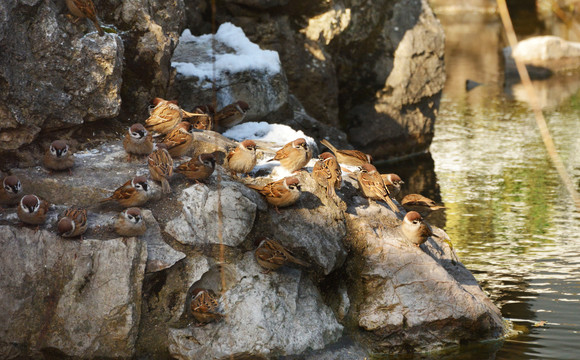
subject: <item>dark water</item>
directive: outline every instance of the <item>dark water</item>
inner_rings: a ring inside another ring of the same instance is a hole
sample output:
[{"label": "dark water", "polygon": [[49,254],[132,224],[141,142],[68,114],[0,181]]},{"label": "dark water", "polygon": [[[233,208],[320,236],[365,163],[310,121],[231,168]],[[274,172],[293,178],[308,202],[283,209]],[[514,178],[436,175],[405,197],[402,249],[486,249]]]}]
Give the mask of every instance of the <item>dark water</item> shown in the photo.
[{"label": "dark water", "polygon": [[[445,228],[454,243],[458,256],[474,274],[487,294],[501,310],[504,317],[512,320],[520,335],[504,340],[452,349],[446,354],[415,355],[411,358],[480,359],[580,359],[580,213],[576,210],[549,159],[520,85],[504,87],[503,61],[498,50],[502,47],[501,27],[494,17],[483,16],[469,23],[440,16],[447,34],[446,64],[448,78],[437,121],[431,155],[422,160],[395,166],[392,170],[401,172],[408,181],[409,192],[418,192],[444,203],[446,211],[429,221]],[[552,135],[569,173],[580,191],[580,75],[565,74],[547,81],[536,83]],[[467,92],[464,85],[467,78],[485,84]],[[466,33],[475,36],[465,43]],[[421,171],[427,179],[421,178]]]}]

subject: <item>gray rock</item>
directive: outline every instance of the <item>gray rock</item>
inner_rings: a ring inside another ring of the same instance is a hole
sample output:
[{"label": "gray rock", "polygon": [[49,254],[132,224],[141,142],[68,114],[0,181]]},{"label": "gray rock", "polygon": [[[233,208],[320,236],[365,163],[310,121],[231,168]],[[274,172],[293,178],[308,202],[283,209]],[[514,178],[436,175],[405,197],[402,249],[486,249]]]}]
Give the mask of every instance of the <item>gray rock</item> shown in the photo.
[{"label": "gray rock", "polygon": [[319,294],[313,283],[297,269],[283,268],[276,272],[265,274],[255,260],[252,252],[247,252],[235,266],[236,284],[222,294],[221,301],[226,312],[226,316],[222,321],[201,327],[190,325],[180,328],[173,328],[169,330],[170,355],[178,359],[211,359],[242,355],[257,357],[298,354],[308,349],[321,349],[327,344],[334,342],[342,335],[342,327],[336,320],[331,310],[322,302]]},{"label": "gray rock", "polygon": [[38,356],[41,350],[51,348],[70,356],[86,358],[103,357],[131,357],[134,353],[134,348],[141,311],[141,291],[147,253],[145,244],[136,238],[107,240],[64,240],[45,230],[34,231],[26,228],[18,229],[11,226],[0,226],[0,243],[3,250],[0,256],[0,300],[3,305],[0,324],[0,353],[14,353],[16,348],[22,350],[19,356]]},{"label": "gray rock", "polygon": [[[215,61],[215,74],[211,73],[212,65],[212,42],[209,35],[195,38],[185,33],[181,36],[180,41],[173,55],[172,62],[178,71],[175,81],[175,85],[179,94],[179,101],[181,106],[190,110],[199,105],[213,102],[215,96],[217,103],[217,110],[238,100],[246,101],[250,105],[250,109],[246,115],[247,121],[258,120],[283,110],[288,102],[288,88],[286,77],[280,65],[278,56],[275,52],[260,50],[257,45],[253,44],[256,48],[251,53],[247,51],[249,45],[234,47],[236,41],[247,41],[232,36],[243,36],[243,31],[230,24],[223,24],[216,34],[215,49],[216,56],[224,59]],[[268,58],[267,63],[253,67],[251,61],[258,61],[262,58]],[[240,64],[250,64],[246,67]],[[190,69],[195,66],[195,71]],[[226,62],[225,56],[229,56]]]},{"label": "gray rock", "polygon": [[163,270],[172,266],[178,261],[182,259],[186,256],[183,252],[177,251],[167,244],[162,238],[160,226],[150,210],[143,210],[142,212],[143,218],[147,225],[147,230],[144,235],[140,236],[139,239],[147,244],[147,253],[148,251],[146,272],[154,272]]},{"label": "gray rock", "polygon": [[14,0],[5,0],[0,5],[0,12],[3,18],[0,28],[0,44],[3,54],[0,60],[0,118],[0,150],[14,150],[34,140],[41,129],[52,129],[69,127],[98,119],[111,118],[118,115],[121,107],[120,93],[122,81],[124,46],[119,36],[115,34],[106,34],[101,38],[96,32],[84,33],[85,25],[81,20],[77,26],[59,14],[60,10],[54,2],[22,2]]},{"label": "gray rock", "polygon": [[[460,263],[448,244],[442,240],[431,238],[420,249],[407,242],[398,228],[400,221],[390,214],[385,214],[386,209],[380,205],[375,204],[368,206],[354,205],[349,208],[347,217],[351,238],[353,253],[348,262],[349,290],[353,310],[350,314],[361,329],[361,333],[369,347],[378,352],[389,352],[408,351],[410,347],[415,351],[424,351],[447,345],[458,344],[460,340],[475,340],[503,336],[506,331],[499,309],[487,298],[469,271]],[[435,233],[445,238],[446,234],[437,228]]]},{"label": "gray rock", "polygon": [[216,189],[211,189],[203,184],[196,184],[184,190],[178,199],[182,205],[182,212],[180,216],[166,224],[165,230],[177,240],[182,243],[191,245],[212,244],[220,244],[218,233],[219,229],[218,214],[218,203],[221,207],[223,216],[223,226],[222,230],[223,244],[234,247],[242,243],[252,228],[255,221],[257,205],[245,195],[245,186],[237,182],[223,181],[221,185],[221,196]]}]

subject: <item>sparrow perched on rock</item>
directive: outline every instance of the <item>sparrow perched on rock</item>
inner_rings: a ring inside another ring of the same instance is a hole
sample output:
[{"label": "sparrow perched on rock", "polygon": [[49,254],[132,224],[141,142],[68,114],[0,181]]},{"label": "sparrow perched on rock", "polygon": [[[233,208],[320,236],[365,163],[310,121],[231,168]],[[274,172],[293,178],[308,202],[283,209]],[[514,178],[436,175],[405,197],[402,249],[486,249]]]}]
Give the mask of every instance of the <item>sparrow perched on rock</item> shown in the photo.
[{"label": "sparrow perched on rock", "polygon": [[151,103],[155,106],[151,109],[149,118],[145,122],[145,126],[148,131],[163,134],[168,134],[183,120],[183,111],[179,106],[177,100],[168,101],[161,98],[154,98]]},{"label": "sparrow perched on rock", "polygon": [[294,172],[303,168],[310,160],[312,156],[308,148],[307,141],[303,138],[299,138],[287,144],[282,148],[278,150],[274,158],[268,161],[278,160],[283,168],[290,172]]},{"label": "sparrow perched on rock", "polygon": [[22,191],[22,186],[20,181],[15,175],[11,175],[5,177],[1,182],[2,187],[0,189],[0,205],[6,206],[10,206],[18,204],[19,202]]},{"label": "sparrow perched on rock", "polygon": [[45,154],[43,158],[43,163],[46,168],[50,170],[59,171],[69,169],[74,166],[74,156],[70,150],[69,146],[66,141],[62,140],[57,140],[52,142],[49,148]]},{"label": "sparrow perched on rock", "polygon": [[161,182],[162,188],[163,193],[171,193],[171,188],[168,179],[172,176],[173,172],[173,166],[174,162],[171,156],[166,148],[165,144],[161,143],[162,144],[156,144],[156,150],[151,153],[148,158],[148,166],[150,175],[153,180]]},{"label": "sparrow perched on rock", "polygon": [[251,140],[244,140],[234,149],[227,154],[228,167],[233,175],[235,176],[239,173],[246,174],[250,172],[255,166],[257,161],[256,151],[257,146],[255,142]]},{"label": "sparrow perched on rock", "polygon": [[141,210],[136,207],[131,207],[119,213],[114,224],[114,229],[117,234],[121,236],[128,237],[138,236],[143,235],[146,231],[147,227],[145,222],[142,217]]},{"label": "sparrow perched on rock", "polygon": [[70,238],[80,236],[85,233],[88,227],[87,214],[87,210],[79,207],[70,207],[64,212],[57,225],[57,230],[59,234],[63,237]]},{"label": "sparrow perched on rock", "polygon": [[432,236],[439,237],[433,233],[431,227],[424,221],[420,214],[414,211],[411,211],[406,214],[404,219],[401,225],[401,229],[405,237],[413,244],[418,247],[422,244],[427,241],[428,237]]},{"label": "sparrow perched on rock", "polygon": [[325,152],[319,155],[319,159],[313,167],[312,175],[316,182],[322,187],[327,189],[327,193],[329,197],[336,197],[335,189],[340,189],[342,181],[342,172],[335,156],[328,152]]},{"label": "sparrow perched on rock", "polygon": [[224,316],[220,309],[219,300],[215,293],[211,290],[207,289],[195,288],[192,293],[192,299],[190,303],[190,308],[193,316],[202,326],[213,321],[218,321]]},{"label": "sparrow perched on rock", "polygon": [[446,208],[444,206],[438,205],[432,200],[422,195],[418,194],[407,194],[402,200],[401,204],[405,209],[407,211],[415,211],[425,217],[429,215],[433,211]]},{"label": "sparrow perched on rock", "polygon": [[238,101],[226,106],[217,112],[215,114],[214,119],[217,126],[222,129],[227,129],[232,127],[242,122],[247,112],[250,108],[246,102],[242,101]]},{"label": "sparrow perched on rock", "polygon": [[149,185],[146,177],[142,176],[137,176],[128,181],[116,190],[113,195],[100,201],[101,202],[115,201],[125,208],[143,205],[149,200]]},{"label": "sparrow perched on rock", "polygon": [[92,0],[66,0],[67,6],[71,14],[79,18],[87,18],[92,21],[97,29],[99,35],[104,37],[104,32],[99,24],[99,20],[97,16],[97,12]]},{"label": "sparrow perched on rock", "polygon": [[30,194],[23,197],[22,198],[17,209],[17,214],[20,220],[24,223],[34,225],[38,225],[42,224],[46,221],[46,217],[49,207],[49,203],[41,199],[35,195]]},{"label": "sparrow perched on rock", "polygon": [[366,197],[373,200],[380,200],[385,201],[394,212],[399,212],[398,208],[389,196],[389,192],[383,181],[381,175],[373,165],[366,163],[361,166],[360,170],[357,174],[357,178],[360,188],[364,195]]},{"label": "sparrow perched on rock", "polygon": [[325,139],[321,139],[321,143],[327,147],[333,152],[337,159],[340,164],[352,166],[361,166],[367,163],[371,163],[372,159],[371,155],[362,152],[357,150],[339,150],[335,148],[332,144]]},{"label": "sparrow perched on rock", "polygon": [[263,186],[248,184],[248,187],[258,191],[262,195],[264,196],[267,202],[274,206],[277,213],[280,213],[278,209],[280,207],[286,207],[295,203],[300,196],[300,187],[299,180],[294,177],[290,177],[269,183]]},{"label": "sparrow perched on rock", "polygon": [[214,119],[215,111],[212,105],[207,104],[198,106],[194,109],[193,113],[189,113],[184,111],[184,118],[192,124],[194,129],[201,130],[214,130]]},{"label": "sparrow perched on rock", "polygon": [[266,269],[266,273],[275,270],[288,263],[294,263],[306,267],[311,266],[308,263],[295,257],[289,250],[285,249],[282,245],[275,241],[265,237],[257,240],[258,245],[255,251],[255,256],[256,260],[260,266]]},{"label": "sparrow perched on rock", "polygon": [[197,157],[198,158],[193,158],[189,161],[178,166],[175,172],[185,175],[189,179],[194,180],[198,182],[208,179],[215,170],[215,165],[216,161],[214,155],[210,153],[202,154]]},{"label": "sparrow perched on rock", "polygon": [[190,122],[183,121],[176,126],[166,137],[163,142],[167,147],[167,150],[171,156],[175,158],[184,155],[190,151],[192,147],[193,143],[193,128]]},{"label": "sparrow perched on rock", "polygon": [[129,129],[123,141],[124,148],[128,155],[129,160],[132,155],[146,155],[150,154],[153,150],[154,146],[151,133],[148,132],[143,125],[139,123],[134,123]]},{"label": "sparrow perched on rock", "polygon": [[404,182],[397,174],[391,174],[381,174],[381,176],[385,185],[386,185],[388,190],[389,190],[390,196],[395,197],[399,194],[401,189],[401,185],[405,183]]}]

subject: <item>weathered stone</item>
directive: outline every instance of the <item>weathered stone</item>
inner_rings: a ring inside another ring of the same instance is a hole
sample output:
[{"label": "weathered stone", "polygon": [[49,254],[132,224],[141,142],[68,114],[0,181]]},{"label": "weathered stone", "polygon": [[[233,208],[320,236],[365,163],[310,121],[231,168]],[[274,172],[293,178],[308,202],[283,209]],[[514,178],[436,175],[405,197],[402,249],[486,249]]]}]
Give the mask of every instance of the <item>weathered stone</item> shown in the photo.
[{"label": "weathered stone", "polygon": [[85,35],[83,20],[78,27],[68,21],[54,2],[39,2],[25,3],[14,0],[5,0],[0,5],[0,12],[4,18],[0,27],[0,45],[3,53],[0,62],[0,150],[13,150],[31,142],[41,130],[68,127],[97,119],[116,117],[119,113],[121,104],[120,92],[122,80],[124,45],[117,34],[106,34],[101,38],[95,31]]},{"label": "weathered stone", "polygon": [[451,344],[458,344],[460,340],[472,340],[498,337],[506,334],[501,314],[483,292],[472,275],[458,260],[448,243],[444,242],[446,235],[441,229],[434,230],[442,239],[431,238],[419,249],[405,240],[398,226],[400,222],[391,211],[378,204],[367,206],[353,204],[348,208],[347,220],[349,228],[349,239],[353,252],[348,261],[349,290],[353,310],[350,315],[361,329],[361,334],[371,349],[381,352],[407,351],[411,348],[416,351],[424,351]]},{"label": "weathered stone", "polygon": [[[288,101],[288,90],[286,77],[280,65],[278,55],[274,52],[261,50],[254,44],[249,43],[242,30],[228,23],[221,26],[215,36],[215,41],[211,42],[211,34],[193,38],[188,30],[180,38],[180,42],[173,55],[172,61],[178,72],[175,83],[179,96],[180,105],[186,109],[192,110],[195,106],[217,101],[217,110],[239,100],[245,101],[250,105],[250,109],[246,115],[246,120],[253,120],[260,119],[284,110]],[[259,61],[263,56],[266,62],[260,66],[253,65],[252,61]],[[244,42],[244,45],[236,46],[236,42]],[[252,44],[256,49],[251,49]]]},{"label": "weathered stone", "polygon": [[0,256],[0,300],[4,309],[0,315],[0,352],[20,350],[19,356],[38,356],[41,350],[54,349],[65,355],[85,358],[106,357],[129,357],[133,355],[141,309],[141,284],[143,280],[147,255],[145,244],[136,238],[107,240],[65,240],[45,230],[34,231],[26,228],[17,229],[11,226],[0,226],[0,242],[3,250]]},{"label": "weathered stone", "polygon": [[168,222],[164,230],[181,243],[191,245],[214,244],[221,244],[218,235],[220,224],[218,220],[218,206],[222,207],[223,221],[221,230],[223,238],[223,244],[234,247],[242,243],[252,228],[256,215],[257,205],[244,194],[246,190],[243,185],[237,182],[223,181],[221,185],[221,194],[215,189],[211,189],[205,184],[196,184],[184,190],[178,199],[182,204],[182,214],[175,219]]},{"label": "weathered stone", "polygon": [[222,294],[221,301],[226,312],[226,316],[222,321],[201,327],[190,325],[180,328],[169,329],[170,354],[177,359],[204,359],[227,358],[231,356],[245,355],[254,358],[282,355],[298,354],[309,348],[320,349],[338,339],[342,333],[342,326],[337,322],[329,308],[324,305],[314,284],[297,269],[283,268],[268,274],[262,273],[262,269],[255,261],[253,252],[247,252],[235,266],[235,285]]},{"label": "weathered stone", "polygon": [[147,244],[147,253],[148,251],[146,272],[154,272],[163,270],[172,266],[178,261],[187,256],[183,253],[174,249],[163,240],[160,227],[158,223],[150,210],[143,210],[142,213],[143,219],[147,225],[147,230],[144,235],[140,236],[139,239]]}]

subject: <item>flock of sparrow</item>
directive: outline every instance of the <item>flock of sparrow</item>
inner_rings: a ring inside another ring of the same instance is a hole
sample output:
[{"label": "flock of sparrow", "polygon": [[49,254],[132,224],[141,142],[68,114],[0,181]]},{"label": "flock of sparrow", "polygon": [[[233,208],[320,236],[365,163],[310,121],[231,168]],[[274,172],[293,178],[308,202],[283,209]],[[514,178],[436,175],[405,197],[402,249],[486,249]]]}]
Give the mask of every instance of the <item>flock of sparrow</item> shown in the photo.
[{"label": "flock of sparrow", "polygon": [[[238,101],[216,112],[211,105],[198,106],[191,113],[181,109],[177,102],[154,98],[149,116],[144,125],[140,123],[133,124],[124,136],[123,145],[128,159],[147,157],[150,178],[160,183],[163,193],[171,193],[169,181],[175,171],[197,182],[203,182],[212,175],[216,167],[216,153],[201,154],[175,167],[174,160],[194,151],[194,131],[224,130],[242,122],[249,107],[247,103]],[[384,201],[396,214],[400,211],[391,198],[399,194],[403,182],[397,174],[380,174],[371,163],[372,156],[356,150],[340,150],[324,139],[320,142],[329,148],[331,152],[323,152],[313,167],[311,176],[326,192],[329,198],[339,201],[336,191],[341,188],[343,170],[358,181],[362,195],[370,200]],[[145,234],[146,226],[139,207],[147,203],[153,197],[147,176],[135,176],[100,202],[115,202],[125,209],[116,217],[113,228],[121,236],[139,236]],[[22,223],[38,226],[45,223],[49,207],[48,202],[33,194],[23,194],[21,182],[15,175],[3,177],[0,192],[0,206],[17,206],[17,215]],[[403,199],[402,205],[408,211],[399,227],[407,240],[418,247],[431,236],[436,236],[421,215],[440,208],[433,201],[418,194],[410,194]],[[264,185],[245,184],[258,192],[276,209],[290,206],[298,201],[301,193],[299,178],[290,176]],[[309,266],[273,239],[261,238],[256,244],[255,259],[267,272],[275,270],[288,263]],[[248,138],[226,153],[224,164],[234,178],[250,173],[257,163],[257,144]],[[281,167],[291,173],[301,171],[312,159],[312,152],[304,138],[298,138],[284,145],[270,161],[278,161]],[[190,305],[193,316],[201,325],[219,318],[224,315],[219,311],[218,298],[210,289],[195,289]],[[87,209],[74,206],[64,211],[57,223],[57,232],[64,238],[81,237],[88,227]],[[65,140],[57,140],[52,142],[42,159],[44,167],[51,171],[70,171],[75,162],[75,157]],[[359,167],[357,172],[352,173],[340,165]]]},{"label": "flock of sparrow", "polygon": [[[194,131],[215,130],[220,132],[242,122],[249,107],[244,101],[237,101],[216,112],[211,105],[197,106],[192,113],[180,108],[177,102],[156,98],[152,102],[153,107],[145,124],[136,123],[130,127],[123,140],[123,145],[130,161],[134,157],[146,157],[151,180],[160,182],[164,193],[171,193],[169,181],[174,171],[198,182],[208,179],[214,172],[216,165],[216,153],[202,154],[174,168],[174,159],[189,154],[193,149]],[[399,193],[403,182],[397,174],[380,174],[371,163],[371,156],[356,150],[339,150],[326,140],[322,142],[332,152],[323,152],[314,166],[311,174],[318,185],[325,189],[329,197],[338,200],[336,192],[342,185],[342,165],[359,167],[355,174],[362,194],[370,200],[384,201],[396,214],[400,211],[391,198]],[[145,234],[146,226],[139,207],[147,203],[152,196],[147,176],[136,176],[117,189],[101,202],[115,202],[126,209],[119,214],[114,223],[114,231],[121,236],[139,236]],[[48,202],[33,194],[24,195],[20,180],[14,174],[2,178],[0,192],[0,206],[17,206],[17,215],[21,222],[38,226],[45,223],[49,207]],[[435,236],[423,217],[431,211],[443,208],[420,194],[411,194],[404,197],[401,203],[407,212],[400,226],[401,232],[411,244],[419,246],[431,236]],[[292,176],[263,185],[245,184],[260,193],[276,209],[293,205],[300,197],[300,182],[297,177]],[[268,238],[261,238],[256,243],[255,257],[258,264],[268,272],[273,271],[288,263],[293,263],[306,267],[310,265],[298,258],[276,241]],[[304,138],[298,138],[282,147],[270,161],[279,161],[281,167],[294,174],[304,168],[312,158],[312,152]],[[223,317],[218,298],[212,290],[197,288],[192,291],[190,311],[199,324],[205,324]],[[224,165],[236,179],[239,174],[249,174],[257,164],[256,143],[248,138],[227,153]],[[57,222],[57,232],[64,238],[82,237],[88,228],[87,209],[74,206],[65,210]],[[52,171],[70,170],[74,165],[74,156],[65,140],[55,140],[43,156],[43,166]],[[92,21],[100,36],[104,35],[98,19],[94,5],[91,0],[66,0],[70,13],[78,18],[86,18]],[[153,133],[161,140],[154,142]]]}]

